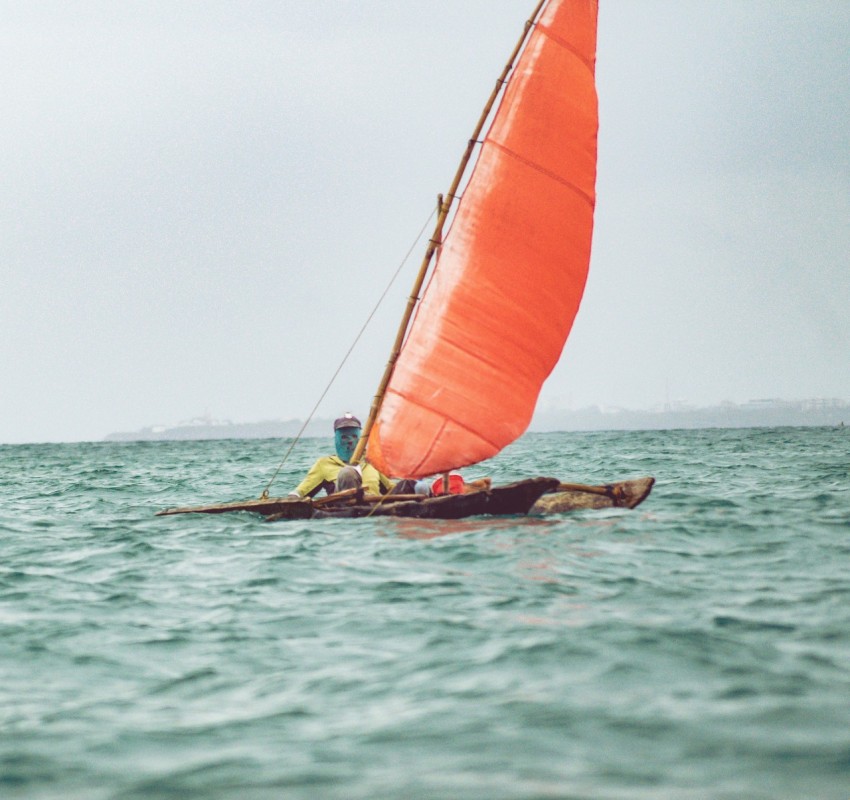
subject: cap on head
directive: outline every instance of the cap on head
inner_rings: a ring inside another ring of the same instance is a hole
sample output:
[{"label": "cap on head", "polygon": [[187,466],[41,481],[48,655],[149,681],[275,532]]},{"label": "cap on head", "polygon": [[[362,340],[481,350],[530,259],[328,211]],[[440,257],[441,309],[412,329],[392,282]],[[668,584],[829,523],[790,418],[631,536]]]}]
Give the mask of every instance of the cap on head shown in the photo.
[{"label": "cap on head", "polygon": [[342,417],[338,418],[334,421],[334,431],[344,428],[355,428],[359,429],[362,427],[360,421],[350,413],[346,413]]}]

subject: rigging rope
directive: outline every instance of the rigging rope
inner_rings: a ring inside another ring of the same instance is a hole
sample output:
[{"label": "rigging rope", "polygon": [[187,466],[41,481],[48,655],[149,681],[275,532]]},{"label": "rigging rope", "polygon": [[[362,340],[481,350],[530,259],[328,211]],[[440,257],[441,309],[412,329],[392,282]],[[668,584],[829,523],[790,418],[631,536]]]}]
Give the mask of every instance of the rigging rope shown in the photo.
[{"label": "rigging rope", "polygon": [[310,413],[291,443],[284,456],[261,495],[263,499],[269,497],[269,490],[277,478],[278,474],[286,463],[292,451],[313,418],[319,406],[336,380],[339,374],[379,308],[384,301],[390,289],[402,270],[436,213],[436,208],[432,210],[394,273],[348,349]]}]

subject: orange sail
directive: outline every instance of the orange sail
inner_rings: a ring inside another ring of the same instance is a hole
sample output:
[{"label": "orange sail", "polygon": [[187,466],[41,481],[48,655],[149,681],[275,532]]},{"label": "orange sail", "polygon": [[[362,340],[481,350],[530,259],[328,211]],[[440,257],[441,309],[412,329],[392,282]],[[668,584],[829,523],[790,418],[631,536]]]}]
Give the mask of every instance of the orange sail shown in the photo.
[{"label": "orange sail", "polygon": [[550,0],[530,35],[501,100],[454,219],[440,249],[437,263],[398,359],[368,443],[368,459],[385,474],[418,478],[473,464],[492,456],[527,430],[542,384],[557,362],[576,316],[586,281],[590,256],[595,192],[598,115],[594,80],[597,0]]}]

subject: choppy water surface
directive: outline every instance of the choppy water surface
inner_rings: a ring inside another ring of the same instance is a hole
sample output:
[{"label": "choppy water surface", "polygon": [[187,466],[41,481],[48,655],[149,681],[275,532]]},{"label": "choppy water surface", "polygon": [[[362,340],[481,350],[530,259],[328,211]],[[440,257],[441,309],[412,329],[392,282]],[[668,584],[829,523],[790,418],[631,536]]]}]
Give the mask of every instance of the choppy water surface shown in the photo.
[{"label": "choppy water surface", "polygon": [[[476,519],[458,522],[335,520],[270,524],[247,514],[157,518],[152,512],[165,506],[253,497],[260,493],[285,449],[279,441],[0,446],[0,796],[7,798],[489,798],[842,798],[850,797],[850,429],[769,429],[529,435],[469,477],[491,474],[498,482],[542,473],[584,483],[653,474],[659,481],[647,502],[635,511],[599,511],[545,518]],[[282,495],[330,441],[302,442],[275,487]]]}]

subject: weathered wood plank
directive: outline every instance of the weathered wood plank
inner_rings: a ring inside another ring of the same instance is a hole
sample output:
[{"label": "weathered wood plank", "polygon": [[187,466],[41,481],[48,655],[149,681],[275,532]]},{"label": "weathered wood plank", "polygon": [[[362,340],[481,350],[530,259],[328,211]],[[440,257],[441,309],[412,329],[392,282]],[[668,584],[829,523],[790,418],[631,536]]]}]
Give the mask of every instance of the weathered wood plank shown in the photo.
[{"label": "weathered wood plank", "polygon": [[282,498],[263,498],[202,506],[182,507],[166,509],[156,512],[156,516],[164,516],[181,514],[196,513],[212,514],[245,511],[261,514],[267,516],[271,514],[286,514],[289,519],[305,519],[313,515],[313,503],[309,500],[297,500],[292,498],[284,497]]},{"label": "weathered wood plank", "polygon": [[637,479],[619,482],[602,486],[585,486],[577,484],[561,484],[559,488],[568,485],[571,489],[564,491],[557,491],[543,495],[532,507],[529,513],[534,514],[560,513],[577,510],[619,507],[626,508],[633,508],[643,502],[650,493],[655,481],[651,476]]}]

